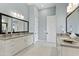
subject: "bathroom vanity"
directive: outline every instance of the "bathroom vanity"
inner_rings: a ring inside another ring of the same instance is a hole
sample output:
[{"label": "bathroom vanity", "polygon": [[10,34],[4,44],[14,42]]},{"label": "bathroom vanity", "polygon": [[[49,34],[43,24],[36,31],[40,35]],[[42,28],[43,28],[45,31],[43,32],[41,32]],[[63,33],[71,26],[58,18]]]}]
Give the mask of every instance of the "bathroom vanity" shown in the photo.
[{"label": "bathroom vanity", "polygon": [[4,56],[5,55],[6,56],[15,55],[25,48],[33,44],[33,34],[31,33],[22,34],[24,33],[16,34],[18,33],[10,35],[4,36],[6,35],[1,36],[0,34],[0,55]]},{"label": "bathroom vanity", "polygon": [[1,13],[0,14],[0,56],[10,56],[15,55],[24,49],[28,47],[33,44],[33,33],[30,33],[29,30],[29,21],[23,20],[24,19],[19,19],[15,17],[12,17],[12,16]]},{"label": "bathroom vanity", "polygon": [[[57,39],[58,41],[58,55],[63,56],[79,56],[79,37],[75,38],[77,39],[72,39],[67,35],[61,35],[63,36],[60,35],[59,34]],[[74,42],[70,43],[72,42],[66,42],[63,40],[65,40],[69,41],[67,40],[71,41],[70,40]]]},{"label": "bathroom vanity", "polygon": [[57,43],[58,51],[58,55],[67,56],[79,56],[79,6],[69,14],[67,15],[66,20],[66,31],[65,35],[64,32],[61,36],[61,33],[57,34]]}]

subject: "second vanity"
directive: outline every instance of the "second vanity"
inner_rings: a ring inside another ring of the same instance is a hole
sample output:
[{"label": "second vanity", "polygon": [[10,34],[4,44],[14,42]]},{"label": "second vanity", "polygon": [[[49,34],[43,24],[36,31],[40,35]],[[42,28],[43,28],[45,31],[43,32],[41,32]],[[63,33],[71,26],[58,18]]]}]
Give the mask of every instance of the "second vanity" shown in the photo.
[{"label": "second vanity", "polygon": [[[65,35],[57,35],[58,37],[57,38],[58,42],[57,40],[58,44],[57,43],[58,48],[58,55],[65,56],[79,56],[79,38],[78,37],[75,39],[71,39],[69,36]],[[63,41],[67,39],[67,40],[71,40],[75,42],[71,43],[72,42],[68,43],[70,42],[65,42]]]}]

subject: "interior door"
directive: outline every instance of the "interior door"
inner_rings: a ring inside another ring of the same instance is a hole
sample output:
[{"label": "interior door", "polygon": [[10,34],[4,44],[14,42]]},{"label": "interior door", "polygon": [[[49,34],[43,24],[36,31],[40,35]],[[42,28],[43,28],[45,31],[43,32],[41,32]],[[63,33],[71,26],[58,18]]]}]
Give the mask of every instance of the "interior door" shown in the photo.
[{"label": "interior door", "polygon": [[56,16],[47,16],[47,42],[51,42],[56,43]]}]

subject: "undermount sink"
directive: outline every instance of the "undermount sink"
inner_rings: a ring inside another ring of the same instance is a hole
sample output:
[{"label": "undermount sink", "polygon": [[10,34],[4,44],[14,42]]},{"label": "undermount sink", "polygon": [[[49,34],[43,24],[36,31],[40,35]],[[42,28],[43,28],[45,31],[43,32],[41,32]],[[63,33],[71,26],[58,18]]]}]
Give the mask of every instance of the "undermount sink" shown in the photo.
[{"label": "undermount sink", "polygon": [[68,38],[61,38],[61,40],[67,43],[77,43],[78,41],[74,39]]}]

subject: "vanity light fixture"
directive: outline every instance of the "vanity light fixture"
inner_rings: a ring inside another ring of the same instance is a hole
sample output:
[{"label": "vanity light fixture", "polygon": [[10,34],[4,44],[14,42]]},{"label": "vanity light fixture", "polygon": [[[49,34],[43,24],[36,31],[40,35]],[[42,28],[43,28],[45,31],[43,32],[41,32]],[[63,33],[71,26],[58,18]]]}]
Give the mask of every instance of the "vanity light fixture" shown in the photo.
[{"label": "vanity light fixture", "polygon": [[16,15],[16,12],[11,12],[11,15],[15,17],[16,17],[17,13]]},{"label": "vanity light fixture", "polygon": [[69,3],[69,5],[67,7],[67,13],[69,13],[73,11],[78,5],[78,3]]},{"label": "vanity light fixture", "polygon": [[15,13],[12,14],[16,17],[17,14]]},{"label": "vanity light fixture", "polygon": [[11,12],[12,16],[22,19],[24,19],[24,16],[21,14],[15,12]]},{"label": "vanity light fixture", "polygon": [[21,19],[24,19],[24,17],[25,16],[21,15]]}]

